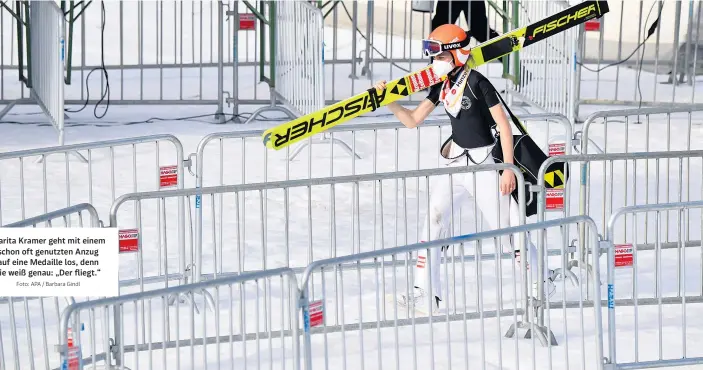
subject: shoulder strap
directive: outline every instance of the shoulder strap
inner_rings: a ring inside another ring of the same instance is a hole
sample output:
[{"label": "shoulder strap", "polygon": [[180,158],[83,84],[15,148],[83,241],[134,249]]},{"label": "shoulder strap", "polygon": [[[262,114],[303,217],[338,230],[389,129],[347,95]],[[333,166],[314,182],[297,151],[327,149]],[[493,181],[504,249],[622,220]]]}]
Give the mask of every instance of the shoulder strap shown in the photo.
[{"label": "shoulder strap", "polygon": [[518,129],[522,135],[528,135],[528,134],[525,128],[519,120],[513,113],[503,99],[501,95],[501,94],[496,91],[497,96],[498,96],[506,110],[507,110],[511,118],[511,119]]},{"label": "shoulder strap", "polygon": [[472,94],[477,101],[479,99],[478,98],[474,92],[474,89],[478,87],[478,83],[480,80],[479,78],[478,80],[473,76],[477,76],[476,75],[473,70],[469,70],[469,75],[467,79],[467,86]]}]

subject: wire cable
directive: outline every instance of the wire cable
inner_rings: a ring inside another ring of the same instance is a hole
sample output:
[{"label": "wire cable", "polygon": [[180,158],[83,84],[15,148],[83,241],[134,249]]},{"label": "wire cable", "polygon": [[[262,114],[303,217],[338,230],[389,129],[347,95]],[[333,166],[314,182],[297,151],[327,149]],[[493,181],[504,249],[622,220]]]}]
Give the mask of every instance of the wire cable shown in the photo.
[{"label": "wire cable", "polygon": [[[661,13],[663,9],[663,5],[660,10],[659,14],[657,18],[653,23],[648,30],[648,34],[645,39],[642,43],[643,48],[638,65],[637,82],[637,90],[639,94],[639,98],[638,109],[641,109],[643,98],[641,88],[641,75],[643,63],[646,47],[645,43],[654,32],[658,23],[660,19]],[[647,16],[645,20],[645,26],[654,7],[655,2],[650,9]]]},{"label": "wire cable", "polygon": [[[585,69],[592,72],[598,73],[607,68],[618,65],[624,63],[630,59],[640,48],[645,47],[645,44],[648,40],[654,33],[659,24],[663,7],[661,7],[657,18],[648,29],[647,35],[643,41],[635,48],[629,56],[621,60],[607,65],[601,68],[597,69],[592,69],[586,66],[581,62],[577,61],[576,63]],[[652,11],[657,2],[655,2],[650,9],[645,21],[645,26],[649,18]],[[639,66],[641,71],[641,66],[644,56],[644,49],[641,55]]]}]

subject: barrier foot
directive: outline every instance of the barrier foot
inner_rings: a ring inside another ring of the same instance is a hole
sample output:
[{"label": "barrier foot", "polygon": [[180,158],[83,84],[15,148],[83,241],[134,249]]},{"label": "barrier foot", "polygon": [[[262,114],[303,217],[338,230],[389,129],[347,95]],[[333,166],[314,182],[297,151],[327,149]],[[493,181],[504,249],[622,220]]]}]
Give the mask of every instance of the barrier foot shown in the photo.
[{"label": "barrier foot", "polygon": [[573,286],[577,286],[579,285],[579,281],[575,274],[568,268],[566,269],[558,268],[553,270],[554,272],[554,278],[553,280],[555,281],[560,278],[562,278],[571,282]]},{"label": "barrier foot", "polygon": [[[531,339],[533,331],[536,335],[538,340],[539,340],[543,347],[547,347],[549,345],[554,346],[558,346],[558,343],[552,332],[545,327],[534,324],[528,329],[524,337],[526,339]],[[548,343],[547,338],[550,338]]]},{"label": "barrier foot", "polygon": [[17,104],[17,101],[11,101],[6,107],[0,111],[0,119],[2,119],[5,115],[9,113],[12,108]]},{"label": "barrier foot", "polygon": [[[543,347],[547,347],[550,342],[552,346],[557,346],[558,344],[552,332],[547,329],[546,327],[542,327],[532,323],[520,321],[515,324],[511,324],[505,335],[506,338],[513,338],[518,331],[522,330],[526,330],[523,338],[528,339],[532,339],[532,333],[535,332],[536,333],[536,337],[540,342]],[[548,340],[548,336],[549,338],[549,343]]]},{"label": "barrier foot", "polygon": [[169,295],[168,300],[168,305],[173,306],[177,300],[179,304],[188,303],[192,303],[196,314],[199,314],[198,306],[191,292],[181,294],[179,293]]},{"label": "barrier foot", "polygon": [[182,294],[173,294],[169,296],[168,301],[169,306],[175,305],[176,299],[180,303],[192,303],[196,314],[200,314],[197,303],[195,301],[195,294],[203,295],[205,302],[205,306],[209,308],[212,313],[215,306],[214,299],[208,291],[204,290],[199,290],[201,291],[189,292]]},{"label": "barrier foot", "polygon": [[[82,163],[86,164],[89,162],[88,161],[83,155],[76,151],[72,151],[68,153],[72,155],[75,157]],[[44,159],[44,156],[42,156],[36,160],[35,163],[42,163]]]},{"label": "barrier foot", "polygon": [[[226,121],[226,117],[224,113],[220,110],[218,110],[214,115],[214,117],[216,121],[217,124],[224,124]],[[235,119],[239,119],[236,116],[232,118]]]},{"label": "barrier foot", "polygon": [[270,111],[275,111],[282,112],[289,116],[292,120],[298,117],[291,111],[283,106],[271,105],[272,106],[267,106],[260,108],[253,112],[249,118],[243,124],[248,124],[256,119],[260,115],[265,112]]},{"label": "barrier foot", "polygon": [[203,289],[198,292],[193,292],[196,294],[202,294],[204,298],[206,307],[207,306],[209,306],[211,312],[214,312],[215,306],[215,304],[213,296],[207,291]]},{"label": "barrier foot", "polygon": [[585,270],[586,276],[587,281],[591,281],[591,280],[593,276],[593,269],[592,267],[588,262],[576,260],[573,260],[569,262],[569,269],[576,267],[580,269]]},{"label": "barrier foot", "polygon": [[313,144],[322,144],[331,142],[340,146],[347,153],[356,157],[356,159],[362,159],[347,143],[340,139],[328,137],[325,133],[322,138],[312,138],[308,141],[301,143],[301,145],[296,148],[290,156],[289,161],[291,161],[306,147]]}]

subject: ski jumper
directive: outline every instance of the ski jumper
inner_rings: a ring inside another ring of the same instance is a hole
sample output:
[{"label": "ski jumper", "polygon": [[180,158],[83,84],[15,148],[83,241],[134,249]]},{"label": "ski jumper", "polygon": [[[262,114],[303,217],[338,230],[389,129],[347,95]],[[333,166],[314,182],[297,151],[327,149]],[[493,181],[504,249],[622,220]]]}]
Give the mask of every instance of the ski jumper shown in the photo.
[{"label": "ski jumper", "polygon": [[[446,82],[432,86],[427,97],[436,106],[443,102],[451,121],[452,135],[441,147],[441,154],[447,161],[445,166],[470,166],[495,163],[491,155],[491,151],[497,139],[492,130],[496,126],[489,109],[500,103],[498,93],[490,82],[479,71],[468,69],[450,77]],[[437,179],[430,196],[430,206],[420,238],[422,241],[433,240],[448,236],[450,229],[452,202],[453,198],[454,209],[458,209],[468,196],[473,196],[481,213],[492,229],[517,226],[519,222],[519,207],[509,194],[501,195],[499,188],[500,179],[497,171],[484,171],[454,175],[451,190],[449,178],[445,176]],[[428,265],[427,260],[427,250],[419,250],[415,273],[415,286],[430,294],[430,290],[426,283],[430,278],[431,284],[431,294],[442,299],[442,291],[440,279],[440,248],[431,248]],[[521,245],[514,246],[511,239],[522,241],[517,234],[512,237],[506,235],[500,239],[503,251],[511,253]],[[537,251],[532,243],[528,241],[529,266],[537,266]],[[537,282],[537,268],[531,268],[533,282]],[[545,281],[549,271],[545,268]]]}]

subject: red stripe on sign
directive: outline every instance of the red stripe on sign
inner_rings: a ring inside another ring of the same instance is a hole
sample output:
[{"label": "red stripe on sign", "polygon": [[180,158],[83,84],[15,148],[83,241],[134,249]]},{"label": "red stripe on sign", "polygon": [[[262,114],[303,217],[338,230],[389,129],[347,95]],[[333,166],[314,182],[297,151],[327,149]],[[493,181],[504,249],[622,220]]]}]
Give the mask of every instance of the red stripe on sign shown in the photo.
[{"label": "red stripe on sign", "polygon": [[621,245],[615,245],[615,250],[614,263],[615,267],[628,267],[633,266],[634,259],[633,254],[634,250],[631,244],[623,244]]},{"label": "red stripe on sign", "polygon": [[239,30],[255,30],[256,26],[256,19],[252,13],[240,13],[239,16]]},{"label": "red stripe on sign", "polygon": [[322,304],[320,300],[319,302],[315,302],[310,304],[309,307],[309,313],[311,314],[315,313],[322,312]]},{"label": "red stripe on sign", "polygon": [[160,188],[176,186],[178,182],[178,167],[174,165],[168,166],[160,166]]},{"label": "red stripe on sign", "polygon": [[564,189],[546,189],[546,209],[553,210],[563,210],[564,206]]},{"label": "red stripe on sign", "polygon": [[324,320],[324,311],[322,301],[314,301],[309,304],[309,309],[310,327],[318,326],[322,324]]},{"label": "red stripe on sign", "polygon": [[598,31],[600,28],[600,21],[598,20],[591,20],[586,22],[585,23],[584,28],[586,32],[591,31]]},{"label": "red stripe on sign", "polygon": [[119,238],[119,253],[123,253],[134,252],[138,251],[139,240],[139,236],[138,229],[127,229],[125,230],[121,230],[118,232]]},{"label": "red stripe on sign", "polygon": [[555,143],[553,144],[549,144],[549,156],[565,155],[566,144],[564,143]]},{"label": "red stripe on sign", "polygon": [[426,263],[426,257],[422,256],[418,256],[418,258],[416,266],[418,268],[424,268]]}]

